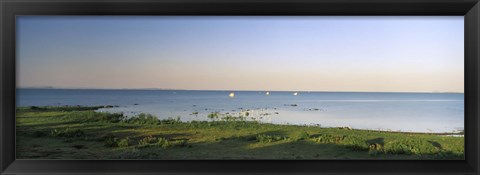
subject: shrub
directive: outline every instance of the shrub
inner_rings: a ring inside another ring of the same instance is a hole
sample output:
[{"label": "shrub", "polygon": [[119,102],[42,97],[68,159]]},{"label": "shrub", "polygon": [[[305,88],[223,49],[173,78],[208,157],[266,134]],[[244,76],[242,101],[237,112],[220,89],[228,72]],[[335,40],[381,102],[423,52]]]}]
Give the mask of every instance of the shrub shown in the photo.
[{"label": "shrub", "polygon": [[228,115],[225,117],[220,118],[224,121],[229,122],[243,121],[247,120],[245,118],[241,116],[237,117],[234,117],[230,115]]},{"label": "shrub", "polygon": [[213,120],[218,119],[219,115],[219,113],[218,112],[215,112],[208,114],[207,118],[208,116],[208,118]]},{"label": "shrub", "polygon": [[140,140],[139,141],[138,145],[141,147],[148,146],[148,145],[156,143],[158,140],[157,138],[152,136],[147,136],[149,137],[146,137]]},{"label": "shrub", "polygon": [[342,139],[341,144],[350,149],[356,150],[363,151],[369,150],[369,146],[365,140],[359,137],[355,136],[347,136]]},{"label": "shrub", "polygon": [[397,154],[433,154],[438,153],[439,149],[427,141],[426,140],[422,140],[414,139],[416,140],[410,139],[402,139],[400,140],[396,140],[385,143],[384,150],[386,153]]},{"label": "shrub", "polygon": [[323,143],[336,144],[342,145],[349,149],[361,151],[366,151],[370,149],[370,145],[366,142],[366,140],[360,137],[356,136],[334,136],[326,134],[317,137],[313,139],[315,141],[319,143]]},{"label": "shrub", "polygon": [[186,144],[186,140],[180,140],[170,141],[165,138],[161,137],[162,138],[158,138],[156,143],[152,145],[159,147],[166,148],[167,148],[183,146],[187,145]]},{"label": "shrub", "polygon": [[150,114],[149,114],[142,113],[138,115],[125,120],[125,122],[133,124],[152,125],[156,125],[161,123],[159,119],[156,117]]},{"label": "shrub", "polygon": [[161,146],[166,147],[183,147],[187,145],[187,140],[175,140],[173,141],[168,141],[168,142],[165,146],[165,144]]},{"label": "shrub", "polygon": [[383,146],[382,145],[377,143],[374,143],[369,145],[369,150],[373,150],[382,151],[383,150]]},{"label": "shrub", "polygon": [[117,123],[124,120],[125,119],[125,115],[124,117],[123,113],[99,113],[97,112],[95,117],[97,118],[92,120],[95,121],[103,121],[108,122]]},{"label": "shrub", "polygon": [[169,146],[168,140],[165,138],[161,137],[159,138],[158,138],[155,144],[157,146],[161,147],[165,147]]},{"label": "shrub", "polygon": [[181,121],[180,117],[178,115],[175,119],[170,117],[166,119],[160,120],[160,124],[173,124],[180,123]]},{"label": "shrub", "polygon": [[413,148],[408,145],[403,143],[401,143],[397,141],[392,141],[394,142],[389,142],[385,144],[385,151],[386,153],[399,154],[411,154],[413,153],[412,149]]},{"label": "shrub", "polygon": [[383,152],[383,147],[382,145],[377,143],[372,143],[374,144],[370,144],[369,147],[369,153],[370,155],[375,156],[380,153]]},{"label": "shrub", "polygon": [[326,134],[323,134],[319,136],[315,138],[314,137],[314,141],[318,142],[319,143],[340,143],[344,138],[344,136],[334,136]]},{"label": "shrub", "polygon": [[104,145],[107,147],[117,147],[118,145],[118,140],[114,135],[108,134],[110,135],[104,136]]},{"label": "shrub", "polygon": [[109,122],[116,123],[124,120],[125,116],[121,113],[107,113],[91,111],[74,111],[76,112],[71,112],[65,115],[64,118],[69,119],[73,119],[78,120],[81,122]]},{"label": "shrub", "polygon": [[256,140],[259,142],[264,143],[268,143],[284,140],[288,140],[288,137],[277,135],[267,135],[263,134],[261,135],[257,135]]},{"label": "shrub", "polygon": [[138,146],[140,148],[155,146],[156,147],[166,148],[177,147],[181,147],[186,146],[187,140],[176,140],[172,141],[162,137],[156,138],[158,137],[149,136],[140,140]]},{"label": "shrub", "polygon": [[40,111],[47,110],[45,109],[47,108],[43,107],[32,106],[28,109],[33,110]]},{"label": "shrub", "polygon": [[296,139],[297,141],[300,140],[306,140],[310,138],[310,135],[306,132],[304,131],[298,135]]},{"label": "shrub", "polygon": [[257,137],[255,136],[239,136],[238,139],[241,140],[246,141],[250,141],[257,140]]},{"label": "shrub", "polygon": [[126,139],[120,139],[117,143],[118,147],[128,147],[129,145],[130,140],[129,137],[124,138]]},{"label": "shrub", "polygon": [[108,135],[103,137],[104,139],[104,145],[107,147],[126,147],[130,146],[130,139],[131,138],[127,137],[123,139],[119,139],[114,136],[115,135],[110,134]]}]

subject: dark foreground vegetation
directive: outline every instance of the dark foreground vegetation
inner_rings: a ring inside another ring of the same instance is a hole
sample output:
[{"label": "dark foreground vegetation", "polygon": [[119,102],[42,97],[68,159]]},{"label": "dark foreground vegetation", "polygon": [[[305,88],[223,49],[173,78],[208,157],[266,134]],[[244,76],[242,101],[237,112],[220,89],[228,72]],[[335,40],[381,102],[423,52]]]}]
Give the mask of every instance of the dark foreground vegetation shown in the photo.
[{"label": "dark foreground vegetation", "polygon": [[396,133],[378,131],[356,130],[348,128],[322,128],[315,126],[276,125],[247,121],[242,117],[228,116],[221,116],[215,113],[209,115],[210,121],[199,121],[183,122],[178,118],[160,120],[156,117],[148,114],[143,114],[133,117],[127,117],[122,114],[116,114],[95,112],[96,109],[114,106],[106,106],[84,107],[25,107],[17,108],[17,158],[22,159],[464,159],[464,138],[432,134]]}]

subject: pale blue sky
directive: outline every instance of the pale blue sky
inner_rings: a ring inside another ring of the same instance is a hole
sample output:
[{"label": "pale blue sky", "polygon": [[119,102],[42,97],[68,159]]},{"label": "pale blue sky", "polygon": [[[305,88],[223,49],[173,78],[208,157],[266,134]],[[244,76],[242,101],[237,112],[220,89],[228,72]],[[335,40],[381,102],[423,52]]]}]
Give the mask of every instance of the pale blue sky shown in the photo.
[{"label": "pale blue sky", "polygon": [[418,92],[447,91],[463,92],[464,88],[464,36],[463,16],[409,17],[337,17],[333,16],[289,17],[221,17],[101,16],[21,16],[17,18],[17,82],[20,87],[50,86],[68,88],[155,88],[235,90],[347,91]]}]

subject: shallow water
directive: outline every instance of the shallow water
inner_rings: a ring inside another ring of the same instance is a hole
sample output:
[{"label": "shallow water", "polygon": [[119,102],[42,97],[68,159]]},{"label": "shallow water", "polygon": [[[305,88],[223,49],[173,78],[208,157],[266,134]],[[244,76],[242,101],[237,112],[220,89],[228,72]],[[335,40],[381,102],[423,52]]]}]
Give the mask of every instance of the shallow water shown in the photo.
[{"label": "shallow water", "polygon": [[110,112],[122,112],[127,115],[133,115],[143,112],[155,115],[162,119],[180,116],[182,121],[201,120],[208,120],[207,115],[213,112],[229,113],[234,116],[240,113],[244,115],[248,110],[250,118],[263,122],[282,124],[295,124],[318,125],[325,127],[341,127],[346,126],[359,129],[369,129],[414,132],[452,132],[464,129],[464,94],[460,93],[378,93],[356,92],[299,92],[296,96],[291,92],[272,92],[267,96],[265,92],[253,91],[236,91],[234,99],[229,97],[230,91],[194,91],[172,90],[88,90],[44,89],[17,89],[17,106],[37,106],[82,105],[86,106],[101,105],[119,105],[117,108],[100,109],[99,111]]}]

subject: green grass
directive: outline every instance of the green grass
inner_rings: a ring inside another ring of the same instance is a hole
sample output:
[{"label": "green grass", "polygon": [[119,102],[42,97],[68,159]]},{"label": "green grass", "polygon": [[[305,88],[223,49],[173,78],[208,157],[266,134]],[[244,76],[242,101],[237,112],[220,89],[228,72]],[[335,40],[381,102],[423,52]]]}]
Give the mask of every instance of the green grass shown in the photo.
[{"label": "green grass", "polygon": [[398,133],[340,128],[322,128],[314,126],[279,125],[247,121],[242,117],[212,113],[209,117],[212,121],[201,121],[181,122],[179,117],[160,120],[154,116],[147,114],[140,114],[134,117],[127,117],[122,114],[101,113],[93,111],[104,106],[88,107],[75,106],[71,107],[29,107],[17,108],[17,158],[22,159],[464,159],[464,138],[430,134]]}]

